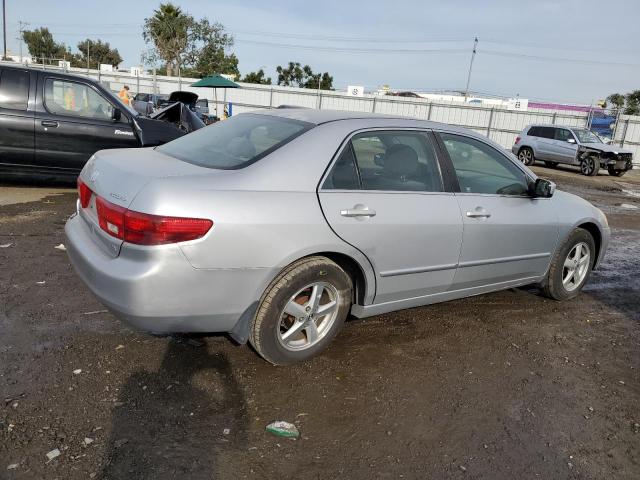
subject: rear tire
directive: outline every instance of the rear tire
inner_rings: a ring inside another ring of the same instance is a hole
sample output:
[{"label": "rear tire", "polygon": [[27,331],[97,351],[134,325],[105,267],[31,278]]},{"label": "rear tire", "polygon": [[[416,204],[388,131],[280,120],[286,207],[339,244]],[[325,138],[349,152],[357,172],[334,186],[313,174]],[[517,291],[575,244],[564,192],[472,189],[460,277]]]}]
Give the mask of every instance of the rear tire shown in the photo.
[{"label": "rear tire", "polygon": [[545,161],[545,165],[550,168],[555,168],[558,164],[558,162],[549,161]]},{"label": "rear tire", "polygon": [[555,254],[552,260],[543,289],[545,296],[560,301],[566,300],[577,296],[588,279],[595,261],[596,252],[594,239],[589,232],[581,228],[577,228],[571,234],[564,244]]},{"label": "rear tire", "polygon": [[582,174],[586,176],[595,176],[598,174],[599,166],[599,162],[596,158],[591,155],[583,157],[580,163],[580,169]]},{"label": "rear tire", "polygon": [[609,168],[608,166],[608,171],[609,175],[619,177],[623,176],[626,172],[626,170],[616,169],[610,166]]},{"label": "rear tire", "polygon": [[287,365],[306,360],[316,355],[327,347],[340,330],[350,310],[352,294],[352,281],[348,274],[337,264],[325,257],[313,256],[295,262],[278,275],[264,293],[257,311],[249,340],[257,352],[266,360],[275,365]]},{"label": "rear tire", "polygon": [[518,158],[524,165],[529,166],[533,165],[535,161],[535,157],[532,149],[528,147],[523,147],[519,150],[518,154]]}]

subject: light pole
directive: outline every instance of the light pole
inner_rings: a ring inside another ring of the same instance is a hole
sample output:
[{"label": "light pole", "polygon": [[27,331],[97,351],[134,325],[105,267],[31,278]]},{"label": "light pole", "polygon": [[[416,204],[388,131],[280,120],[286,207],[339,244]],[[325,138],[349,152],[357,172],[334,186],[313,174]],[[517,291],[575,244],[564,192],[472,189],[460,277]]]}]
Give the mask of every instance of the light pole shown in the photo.
[{"label": "light pole", "polygon": [[471,58],[470,63],[467,81],[465,92],[464,100],[466,104],[466,102],[469,94],[469,88],[474,58],[476,54],[478,41],[478,40],[477,36],[474,40],[474,42],[473,49]]},{"label": "light pole", "polygon": [[3,56],[3,60],[7,58],[7,51],[6,30],[6,0],[3,0]]}]

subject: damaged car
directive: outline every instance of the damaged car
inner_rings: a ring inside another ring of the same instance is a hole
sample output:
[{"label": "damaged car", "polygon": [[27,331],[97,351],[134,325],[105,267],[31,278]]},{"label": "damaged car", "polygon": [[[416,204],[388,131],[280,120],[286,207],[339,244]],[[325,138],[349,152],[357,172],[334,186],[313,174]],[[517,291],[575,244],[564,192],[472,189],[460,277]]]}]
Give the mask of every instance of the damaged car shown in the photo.
[{"label": "damaged car", "polygon": [[178,104],[165,108],[148,118],[140,116],[133,110],[123,104],[119,98],[95,80],[85,77],[52,70],[44,70],[22,66],[1,65],[0,70],[0,174],[3,179],[31,177],[50,179],[74,180],[92,155],[99,150],[107,149],[158,146],[205,126],[196,114]]},{"label": "damaged car", "polygon": [[610,175],[620,177],[633,168],[632,161],[632,152],[617,146],[604,143],[596,134],[585,128],[551,125],[531,125],[526,127],[516,139],[511,151],[527,166],[533,165],[536,160],[543,161],[547,166],[552,167],[563,164],[579,166],[582,174],[588,176],[594,176],[598,174],[600,167],[606,169]]}]

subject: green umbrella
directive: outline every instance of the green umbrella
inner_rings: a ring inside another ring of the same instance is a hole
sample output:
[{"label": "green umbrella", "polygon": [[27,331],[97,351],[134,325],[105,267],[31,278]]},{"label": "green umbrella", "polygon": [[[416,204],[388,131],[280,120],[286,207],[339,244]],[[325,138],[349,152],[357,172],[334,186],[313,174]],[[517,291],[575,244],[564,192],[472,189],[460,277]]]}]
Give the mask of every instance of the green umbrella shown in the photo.
[{"label": "green umbrella", "polygon": [[193,87],[203,87],[210,88],[214,89],[214,100],[216,107],[216,117],[218,114],[217,96],[216,89],[219,88],[240,88],[240,85],[218,74],[213,74],[215,75],[208,76],[190,85]]}]

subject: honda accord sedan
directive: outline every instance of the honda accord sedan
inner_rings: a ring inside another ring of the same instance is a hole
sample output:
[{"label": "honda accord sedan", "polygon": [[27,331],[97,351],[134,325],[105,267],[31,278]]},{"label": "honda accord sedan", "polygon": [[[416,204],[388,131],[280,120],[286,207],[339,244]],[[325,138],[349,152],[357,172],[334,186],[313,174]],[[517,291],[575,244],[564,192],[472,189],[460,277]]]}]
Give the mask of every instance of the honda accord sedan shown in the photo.
[{"label": "honda accord sedan", "polygon": [[360,318],[535,283],[545,295],[560,301],[576,297],[605,252],[611,234],[604,213],[581,198],[555,189],[554,183],[538,178],[513,155],[481,135],[465,129],[437,123],[381,115],[288,108],[238,115],[155,148],[100,151],[92,157],[79,176],[77,211],[66,224],[67,251],[77,273],[98,298],[121,319],[150,332],[226,332],[239,343],[250,341],[259,354],[273,364],[288,364],[310,358],[329,345],[349,314]]}]

